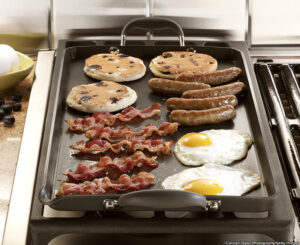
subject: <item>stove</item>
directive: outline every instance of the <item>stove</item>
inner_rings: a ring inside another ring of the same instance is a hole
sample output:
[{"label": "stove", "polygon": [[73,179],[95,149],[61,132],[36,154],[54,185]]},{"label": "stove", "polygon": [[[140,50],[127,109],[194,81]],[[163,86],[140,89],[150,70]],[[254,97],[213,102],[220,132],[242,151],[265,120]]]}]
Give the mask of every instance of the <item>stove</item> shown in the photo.
[{"label": "stove", "polygon": [[[300,53],[294,56],[289,55],[294,52],[289,50],[285,53],[279,50],[268,51],[261,49],[249,53],[255,70],[267,113],[269,124],[272,129],[272,134],[268,134],[269,147],[278,151],[273,153],[276,160],[273,166],[273,171],[278,182],[276,183],[279,189],[276,203],[270,212],[250,213],[237,213],[205,214],[196,217],[182,212],[182,218],[170,218],[173,214],[162,212],[103,212],[57,211],[41,204],[38,198],[44,178],[44,167],[47,145],[42,138],[49,133],[50,128],[45,127],[45,117],[52,73],[54,63],[58,61],[55,51],[47,51],[39,53],[36,71],[36,79],[33,87],[27,115],[11,201],[3,243],[4,245],[23,244],[41,245],[48,244],[99,244],[99,241],[114,243],[121,242],[130,244],[139,242],[150,243],[180,244],[187,242],[194,244],[209,244],[220,244],[226,241],[294,241],[294,235],[295,221],[299,214],[298,200],[299,196],[299,156],[298,149],[300,141],[298,99],[299,101],[299,88],[297,79],[300,69]],[[103,45],[119,46],[120,40],[109,37],[97,40],[72,40],[68,42],[69,47],[76,46]],[[134,37],[135,40],[128,40],[126,45],[178,45],[178,41],[168,38],[167,42],[164,38],[152,40]],[[232,47],[234,42],[222,42],[200,41],[196,38],[186,39],[186,44],[193,46],[207,46]],[[20,199],[24,204],[23,209],[19,208]],[[213,226],[217,219],[219,226]],[[18,235],[13,231],[18,230]]]}]

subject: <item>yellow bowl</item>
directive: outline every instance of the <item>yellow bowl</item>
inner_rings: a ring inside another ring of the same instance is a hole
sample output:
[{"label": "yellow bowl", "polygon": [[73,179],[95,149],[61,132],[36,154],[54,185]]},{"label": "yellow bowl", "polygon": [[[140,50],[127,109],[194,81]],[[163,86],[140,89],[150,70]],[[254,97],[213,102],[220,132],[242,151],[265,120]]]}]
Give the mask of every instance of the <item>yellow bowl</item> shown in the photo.
[{"label": "yellow bowl", "polygon": [[33,67],[34,63],[32,59],[25,55],[19,52],[17,52],[19,58],[20,66],[18,71],[11,72],[6,74],[0,75],[0,91],[4,91],[9,89],[11,88],[23,80],[30,72]]}]

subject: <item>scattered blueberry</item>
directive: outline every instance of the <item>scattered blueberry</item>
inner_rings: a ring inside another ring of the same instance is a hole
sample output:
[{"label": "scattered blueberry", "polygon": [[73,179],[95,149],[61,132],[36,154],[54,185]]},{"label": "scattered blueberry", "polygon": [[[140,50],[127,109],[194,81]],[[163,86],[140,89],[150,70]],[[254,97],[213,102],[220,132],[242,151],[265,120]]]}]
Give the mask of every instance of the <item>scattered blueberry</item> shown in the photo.
[{"label": "scattered blueberry", "polygon": [[2,98],[0,98],[0,105],[1,107],[4,103],[5,105],[5,100]]},{"label": "scattered blueberry", "polygon": [[16,102],[17,102],[21,101],[22,97],[22,94],[20,92],[16,92],[12,94],[11,99]]},{"label": "scattered blueberry", "polygon": [[15,120],[14,116],[5,116],[3,120],[3,121],[6,127],[7,126],[12,126],[14,124]]},{"label": "scattered blueberry", "polygon": [[9,115],[12,111],[12,105],[8,104],[5,104],[1,106],[6,115]]},{"label": "scattered blueberry", "polygon": [[0,109],[0,120],[2,120],[4,118],[5,114],[4,110],[2,109]]},{"label": "scattered blueberry", "polygon": [[16,102],[13,106],[13,110],[16,111],[20,111],[22,107],[22,105],[18,102]]}]

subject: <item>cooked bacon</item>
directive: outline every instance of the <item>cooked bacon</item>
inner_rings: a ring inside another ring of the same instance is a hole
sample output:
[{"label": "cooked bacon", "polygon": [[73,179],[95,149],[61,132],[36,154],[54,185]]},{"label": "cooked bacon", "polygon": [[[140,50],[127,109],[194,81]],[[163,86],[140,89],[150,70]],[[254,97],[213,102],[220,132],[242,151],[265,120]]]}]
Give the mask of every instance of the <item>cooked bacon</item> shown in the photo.
[{"label": "cooked bacon", "polygon": [[89,139],[106,139],[107,141],[114,142],[123,140],[127,139],[130,140],[139,138],[140,139],[145,139],[155,133],[159,136],[165,136],[169,134],[172,134],[176,132],[179,125],[178,123],[163,122],[160,126],[159,128],[151,124],[146,125],[145,127],[138,131],[131,131],[130,128],[124,126],[120,126],[114,129],[113,129],[109,127],[105,127],[102,125],[97,125],[92,127],[88,130],[85,132],[85,136]]},{"label": "cooked bacon", "polygon": [[93,140],[85,143],[83,140],[77,142],[69,148],[74,149],[84,153],[88,153],[101,152],[108,150],[110,150],[115,153],[119,153],[124,146],[128,152],[134,152],[138,150],[142,150],[146,149],[151,153],[156,153],[161,152],[164,154],[170,154],[170,150],[173,143],[173,140],[166,142],[159,139],[157,140],[150,140],[152,139],[147,140],[139,139],[130,141],[128,140],[123,140],[115,144],[113,144],[105,140],[97,139],[98,140]]},{"label": "cooked bacon", "polygon": [[76,183],[101,177],[105,175],[109,171],[109,167],[117,169],[121,172],[124,173],[128,172],[141,163],[144,163],[151,167],[158,167],[158,163],[155,156],[150,158],[146,157],[144,153],[140,151],[136,151],[133,155],[125,157],[111,159],[108,155],[101,158],[97,163],[90,165],[83,162],[79,163],[74,173],[69,171],[62,174],[68,177],[69,182],[74,182]]},{"label": "cooked bacon", "polygon": [[115,114],[106,113],[102,112],[95,113],[91,116],[88,116],[84,118],[80,118],[73,120],[74,119],[65,120],[65,121],[69,126],[69,130],[71,131],[84,132],[91,128],[92,126],[99,125],[104,125],[111,126],[115,123],[117,119],[124,122],[129,122],[135,118],[139,117],[143,119],[147,119],[150,118],[156,114],[158,114],[162,111],[160,111],[161,105],[158,103],[156,103],[145,109],[141,110],[139,110],[133,107],[129,107],[125,108],[122,112]]},{"label": "cooked bacon", "polygon": [[121,175],[118,180],[114,181],[107,177],[102,178],[91,181],[86,181],[80,184],[70,183],[62,183],[60,186],[60,192],[57,194],[58,196],[74,194],[103,194],[107,193],[110,189],[118,192],[122,192],[132,190],[138,190],[143,189],[151,187],[150,186],[155,184],[155,178],[153,174],[145,172],[141,172],[134,176],[131,177],[125,174]]}]

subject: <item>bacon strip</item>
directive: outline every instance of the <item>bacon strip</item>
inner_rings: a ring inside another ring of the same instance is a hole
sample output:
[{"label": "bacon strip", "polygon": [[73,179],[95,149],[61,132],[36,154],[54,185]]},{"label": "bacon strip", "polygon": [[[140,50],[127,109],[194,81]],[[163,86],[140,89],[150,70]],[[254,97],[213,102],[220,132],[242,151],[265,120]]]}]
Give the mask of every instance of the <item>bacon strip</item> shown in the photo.
[{"label": "bacon strip", "polygon": [[121,175],[119,179],[115,181],[110,180],[110,178],[106,177],[98,179],[91,181],[86,181],[80,184],[70,183],[62,183],[60,186],[60,192],[57,194],[58,196],[74,194],[103,194],[107,193],[109,189],[114,190],[118,192],[122,192],[132,190],[138,190],[143,189],[151,187],[150,186],[155,184],[155,178],[153,174],[145,172],[140,172],[135,176],[131,177],[125,174]]},{"label": "bacon strip", "polygon": [[130,141],[128,140],[123,140],[115,144],[113,144],[105,140],[100,139],[96,140],[93,140],[85,143],[83,140],[77,142],[69,148],[74,149],[84,153],[102,152],[108,150],[110,150],[115,153],[119,153],[122,149],[120,148],[125,147],[128,152],[134,152],[138,150],[142,150],[146,149],[151,153],[156,153],[161,152],[166,155],[170,154],[171,147],[173,143],[173,140],[166,142],[159,140],[150,140],[152,139],[147,140],[139,139]]},{"label": "bacon strip", "polygon": [[127,139],[130,140],[139,138],[140,139],[145,139],[155,133],[159,136],[166,136],[166,135],[175,133],[177,131],[179,124],[177,123],[163,122],[158,128],[155,126],[151,124],[146,125],[145,127],[138,131],[131,131],[129,127],[124,126],[120,126],[114,129],[112,129],[109,127],[105,127],[102,125],[97,125],[92,127],[88,130],[85,132],[85,136],[89,139],[106,139],[107,141],[114,142],[123,140]]},{"label": "bacon strip", "polygon": [[62,174],[68,177],[69,181],[76,183],[101,177],[105,175],[108,171],[110,167],[117,169],[121,172],[124,173],[128,172],[141,163],[145,163],[151,167],[158,167],[158,163],[155,156],[150,158],[146,157],[144,153],[140,151],[136,151],[133,155],[125,157],[111,159],[108,155],[101,158],[97,163],[90,165],[83,162],[79,163],[74,173],[69,171]]},{"label": "bacon strip", "polygon": [[115,114],[105,113],[101,112],[95,113],[91,116],[88,116],[84,118],[80,118],[73,120],[74,119],[65,120],[65,121],[69,126],[69,130],[72,131],[80,132],[84,132],[91,128],[92,126],[99,125],[106,125],[111,126],[115,123],[117,119],[124,122],[129,122],[135,118],[139,117],[143,119],[147,119],[150,118],[156,114],[158,114],[162,111],[160,111],[161,105],[158,103],[156,103],[145,109],[141,110],[139,110],[133,107],[129,107],[125,108],[122,112]]}]

